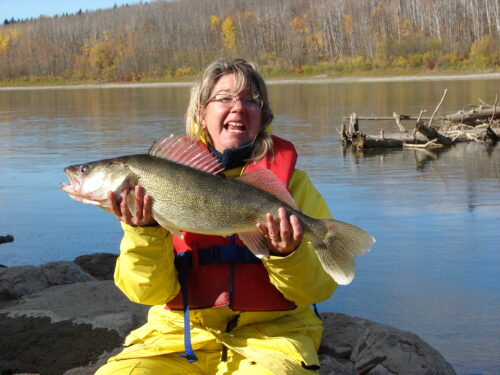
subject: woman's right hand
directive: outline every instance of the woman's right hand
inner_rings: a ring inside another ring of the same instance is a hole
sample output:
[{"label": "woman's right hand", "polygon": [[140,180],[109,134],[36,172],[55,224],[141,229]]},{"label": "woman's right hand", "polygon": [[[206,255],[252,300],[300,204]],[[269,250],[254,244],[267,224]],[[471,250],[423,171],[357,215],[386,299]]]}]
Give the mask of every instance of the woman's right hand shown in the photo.
[{"label": "woman's right hand", "polygon": [[157,225],[157,223],[152,216],[152,197],[144,193],[144,188],[140,186],[135,186],[134,190],[135,204],[135,211],[133,216],[127,203],[126,198],[130,191],[130,187],[124,188],[120,194],[120,199],[116,198],[114,193],[110,191],[107,196],[108,198],[108,204],[111,209],[111,212],[121,221],[129,225],[138,226],[148,226]]}]

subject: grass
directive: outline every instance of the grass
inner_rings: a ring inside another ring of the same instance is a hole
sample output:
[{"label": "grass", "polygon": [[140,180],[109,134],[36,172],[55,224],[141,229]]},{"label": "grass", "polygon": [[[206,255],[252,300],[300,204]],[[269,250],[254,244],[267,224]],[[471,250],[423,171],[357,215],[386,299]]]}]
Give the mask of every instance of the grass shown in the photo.
[{"label": "grass", "polygon": [[[334,64],[319,64],[315,66],[309,66],[305,65],[297,69],[288,68],[284,69],[275,68],[267,66],[263,66],[260,70],[264,78],[271,79],[327,78],[348,77],[375,77],[435,75],[475,74],[500,72],[500,66],[487,69],[481,69],[469,67],[463,67],[460,69],[448,69],[436,68],[431,70],[423,68],[371,68],[369,69],[350,66]],[[52,86],[93,85],[105,84],[146,83],[167,83],[190,82],[194,81],[199,78],[199,74],[170,75],[161,77],[144,75],[138,78],[123,80],[95,80],[85,79],[79,80],[60,77],[22,77],[14,79],[0,81],[0,87],[19,87]]]}]

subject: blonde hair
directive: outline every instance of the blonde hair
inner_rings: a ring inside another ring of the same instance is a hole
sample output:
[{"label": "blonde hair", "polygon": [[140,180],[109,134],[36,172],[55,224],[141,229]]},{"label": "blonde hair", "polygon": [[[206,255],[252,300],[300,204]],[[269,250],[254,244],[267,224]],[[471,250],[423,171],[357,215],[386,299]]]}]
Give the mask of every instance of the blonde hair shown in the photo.
[{"label": "blonde hair", "polygon": [[266,84],[253,65],[242,59],[228,60],[224,58],[219,58],[210,64],[206,69],[200,81],[191,89],[190,102],[185,116],[187,137],[193,141],[203,139],[212,146],[212,142],[208,133],[200,126],[201,120],[200,115],[202,111],[206,106],[211,98],[210,95],[215,85],[222,76],[229,74],[235,74],[235,83],[234,92],[237,93],[248,87],[251,89],[253,96],[257,96],[263,100],[261,129],[255,139],[255,144],[249,160],[259,160],[272,150],[273,142],[271,136],[266,130],[274,116],[270,107],[269,102]]}]

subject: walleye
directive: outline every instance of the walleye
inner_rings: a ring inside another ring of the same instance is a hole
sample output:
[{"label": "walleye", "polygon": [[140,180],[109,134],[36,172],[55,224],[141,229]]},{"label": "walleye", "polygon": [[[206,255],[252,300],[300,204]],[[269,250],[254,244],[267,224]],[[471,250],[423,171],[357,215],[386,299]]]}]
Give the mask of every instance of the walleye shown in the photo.
[{"label": "walleye", "polygon": [[[370,249],[375,240],[370,234],[352,225],[332,219],[314,219],[301,212],[280,180],[269,170],[259,170],[245,174],[235,179],[227,179],[217,174],[223,170],[220,164],[204,147],[179,137],[169,136],[156,141],[147,154],[128,155],[64,168],[71,184],[62,183],[60,187],[73,199],[83,203],[95,205],[110,211],[107,201],[107,191],[113,191],[118,198],[125,186],[141,185],[152,198],[152,215],[159,224],[177,236],[181,236],[181,231],[224,236],[237,234],[254,255],[262,257],[270,254],[263,236],[256,227],[257,223],[266,223],[266,213],[270,212],[278,219],[278,208],[284,207],[288,216],[295,215],[301,223],[304,234],[311,242],[325,271],[339,284],[348,284],[353,280],[355,268],[354,256],[362,257]],[[135,201],[132,193],[127,196],[127,201],[133,213]]]}]

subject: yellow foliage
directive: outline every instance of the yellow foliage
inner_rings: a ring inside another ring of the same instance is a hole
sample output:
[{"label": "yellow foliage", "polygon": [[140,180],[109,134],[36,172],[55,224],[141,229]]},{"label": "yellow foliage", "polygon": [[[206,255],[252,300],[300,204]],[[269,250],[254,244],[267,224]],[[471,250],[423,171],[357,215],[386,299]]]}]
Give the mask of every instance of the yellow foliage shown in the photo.
[{"label": "yellow foliage", "polygon": [[482,39],[473,43],[470,50],[470,60],[475,66],[484,68],[490,66],[494,66],[500,63],[500,52],[499,43],[498,39],[494,39],[489,35],[484,35]]},{"label": "yellow foliage", "polygon": [[185,66],[181,66],[183,67],[178,68],[175,73],[176,76],[186,76],[193,75],[194,73],[191,67]]},{"label": "yellow foliage", "polygon": [[344,29],[345,33],[350,34],[352,31],[352,14],[345,14],[344,17]]},{"label": "yellow foliage", "polygon": [[236,28],[232,19],[228,17],[229,18],[226,18],[222,24],[222,31],[221,29],[222,34],[223,42],[224,47],[229,50],[235,50],[237,46],[236,37]]},{"label": "yellow foliage", "polygon": [[8,34],[0,33],[0,53],[5,52],[8,48],[10,44],[11,40],[11,36]]},{"label": "yellow foliage", "polygon": [[301,33],[305,33],[306,29],[305,30],[305,25],[304,20],[298,17],[294,17],[289,23],[293,30],[298,32]]},{"label": "yellow foliage", "polygon": [[115,58],[116,54],[112,43],[108,42],[98,42],[89,49],[89,59],[91,66],[95,69],[97,74],[101,77],[105,79],[114,79],[116,74],[115,69]]},{"label": "yellow foliage", "polygon": [[17,30],[13,29],[9,30],[3,31],[0,31],[0,53],[5,52],[7,51],[13,40],[15,40],[20,34],[21,33]]},{"label": "yellow foliage", "polygon": [[405,69],[408,65],[408,61],[404,56],[400,56],[394,60],[392,64],[394,66],[398,68],[402,68]]},{"label": "yellow foliage", "polygon": [[212,31],[216,31],[219,27],[220,23],[220,19],[217,16],[213,15],[210,18],[210,23]]}]

